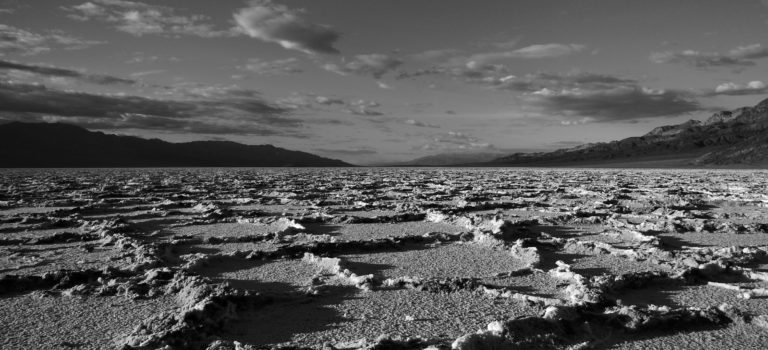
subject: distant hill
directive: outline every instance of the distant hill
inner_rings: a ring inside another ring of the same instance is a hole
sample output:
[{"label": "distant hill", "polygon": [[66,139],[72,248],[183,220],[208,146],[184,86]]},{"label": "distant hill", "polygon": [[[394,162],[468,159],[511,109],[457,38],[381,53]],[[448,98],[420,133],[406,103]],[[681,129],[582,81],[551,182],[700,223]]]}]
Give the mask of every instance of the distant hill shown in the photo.
[{"label": "distant hill", "polygon": [[81,127],[58,123],[29,123],[13,122],[0,125],[0,167],[196,167],[254,167],[271,166],[280,167],[297,166],[326,167],[351,165],[339,160],[325,158],[304,152],[287,150],[269,145],[247,145],[225,141],[202,141],[182,143],[172,143],[156,139],[145,139],[137,137],[115,135],[89,131]]},{"label": "distant hill", "polygon": [[497,152],[480,152],[476,153],[466,152],[462,153],[443,153],[422,157],[401,163],[393,164],[400,166],[446,166],[478,162],[484,162],[491,161],[498,158],[504,154]]},{"label": "distant hill", "polygon": [[661,126],[642,136],[604,143],[596,143],[550,152],[528,153],[517,153],[477,165],[496,166],[610,166],[633,167],[768,167],[768,98],[753,107],[745,107],[717,113],[704,122],[693,120],[677,125]]}]

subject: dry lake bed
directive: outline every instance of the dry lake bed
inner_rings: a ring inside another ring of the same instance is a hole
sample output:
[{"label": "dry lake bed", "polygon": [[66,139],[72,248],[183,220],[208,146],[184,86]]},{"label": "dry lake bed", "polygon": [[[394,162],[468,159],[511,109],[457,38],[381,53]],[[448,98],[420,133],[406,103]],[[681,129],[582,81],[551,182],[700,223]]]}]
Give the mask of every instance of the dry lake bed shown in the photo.
[{"label": "dry lake bed", "polygon": [[5,349],[421,349],[760,349],[768,342],[768,172],[732,170],[500,169],[394,168],[337,168],[329,169],[38,169],[0,170],[0,348]]}]

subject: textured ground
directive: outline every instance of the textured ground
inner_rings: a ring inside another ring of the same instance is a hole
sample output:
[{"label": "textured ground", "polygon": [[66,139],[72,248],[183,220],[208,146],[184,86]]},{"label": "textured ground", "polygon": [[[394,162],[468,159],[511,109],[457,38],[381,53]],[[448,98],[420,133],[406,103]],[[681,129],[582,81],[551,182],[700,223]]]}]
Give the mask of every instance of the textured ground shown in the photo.
[{"label": "textured ground", "polygon": [[768,171],[489,169],[168,169],[0,170],[0,332],[0,349],[202,349],[309,348],[480,349],[484,348],[579,349],[762,349],[768,339]]}]

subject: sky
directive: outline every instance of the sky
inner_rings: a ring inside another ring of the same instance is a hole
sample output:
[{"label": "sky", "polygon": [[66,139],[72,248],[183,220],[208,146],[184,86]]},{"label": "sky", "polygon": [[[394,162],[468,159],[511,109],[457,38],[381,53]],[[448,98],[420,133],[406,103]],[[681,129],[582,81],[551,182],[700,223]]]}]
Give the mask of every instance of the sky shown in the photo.
[{"label": "sky", "polygon": [[507,153],[551,150],[642,135],[657,126],[705,119],[716,111],[754,105],[768,96],[768,0],[519,0],[144,0],[0,0],[0,121],[66,122],[93,130],[180,142],[196,140],[228,140],[248,144],[269,144],[361,164],[396,162],[442,153]]}]

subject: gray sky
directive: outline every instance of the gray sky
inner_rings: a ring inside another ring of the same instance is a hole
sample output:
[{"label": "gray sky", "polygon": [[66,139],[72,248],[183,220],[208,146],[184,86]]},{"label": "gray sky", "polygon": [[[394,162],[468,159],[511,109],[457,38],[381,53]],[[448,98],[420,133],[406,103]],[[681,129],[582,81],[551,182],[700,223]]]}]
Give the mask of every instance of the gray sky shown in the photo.
[{"label": "gray sky", "polygon": [[61,121],[105,131],[176,141],[220,139],[252,144],[272,144],[363,164],[408,159],[443,152],[509,152],[553,149],[644,134],[655,126],[708,117],[713,111],[755,104],[768,95],[768,1],[660,0],[467,1],[449,0],[292,0],[253,1],[166,0],[150,1],[96,0],[88,1],[0,0],[0,120]]}]

